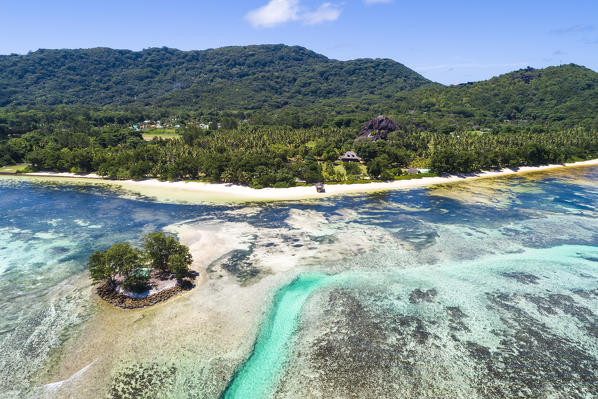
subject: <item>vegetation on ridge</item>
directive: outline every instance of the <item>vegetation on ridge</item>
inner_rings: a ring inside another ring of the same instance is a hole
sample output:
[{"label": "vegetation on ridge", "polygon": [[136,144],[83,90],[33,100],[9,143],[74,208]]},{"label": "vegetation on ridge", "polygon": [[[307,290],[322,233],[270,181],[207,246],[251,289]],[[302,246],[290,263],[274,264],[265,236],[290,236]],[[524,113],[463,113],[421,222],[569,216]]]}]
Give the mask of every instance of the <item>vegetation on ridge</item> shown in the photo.
[{"label": "vegetation on ridge", "polygon": [[[9,105],[0,108],[0,166],[28,162],[31,169],[92,173],[118,179],[155,177],[165,180],[188,179],[246,184],[255,187],[285,187],[306,182],[353,182],[365,179],[391,180],[404,174],[407,167],[431,168],[436,173],[471,172],[484,169],[573,161],[598,157],[598,73],[577,65],[566,65],[539,70],[528,68],[480,82],[445,87],[433,84],[400,64],[387,60],[335,61],[302,48],[276,45],[233,47],[197,52],[182,52],[170,49],[151,49],[138,52],[104,49],[78,50],[43,50],[23,56],[0,56],[0,103]],[[398,130],[374,142],[355,140],[362,124],[381,113],[397,121]],[[340,162],[337,157],[352,149],[363,159],[363,165]],[[172,135],[160,135],[167,125]],[[143,136],[158,137],[147,142]]]},{"label": "vegetation on ridge", "polygon": [[84,104],[96,106],[149,105],[167,108],[178,107],[193,109],[253,110],[263,108],[277,108],[288,105],[304,106],[323,99],[358,98],[366,94],[378,97],[391,96],[397,92],[422,86],[431,82],[408,68],[394,61],[365,59],[346,61],[331,60],[304,48],[281,45],[263,45],[259,46],[239,46],[199,51],[182,51],[164,47],[135,51],[100,48],[72,50],[41,50],[25,55],[0,56],[0,106],[15,105],[30,105]]},{"label": "vegetation on ridge", "polygon": [[451,132],[462,128],[485,128],[516,131],[518,126],[531,127],[536,132],[559,128],[583,127],[598,130],[598,73],[581,66],[571,64],[543,69],[527,68],[496,77],[486,81],[456,85],[447,87],[431,86],[398,95],[395,110],[400,113],[420,116],[412,120],[428,125],[435,125],[445,133]]}]

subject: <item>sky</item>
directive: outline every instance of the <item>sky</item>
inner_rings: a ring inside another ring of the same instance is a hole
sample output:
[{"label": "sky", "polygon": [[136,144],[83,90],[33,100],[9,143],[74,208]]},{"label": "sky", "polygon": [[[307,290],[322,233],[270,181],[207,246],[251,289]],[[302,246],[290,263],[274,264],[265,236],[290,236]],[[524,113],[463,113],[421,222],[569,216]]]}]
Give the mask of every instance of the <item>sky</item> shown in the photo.
[{"label": "sky", "polygon": [[184,50],[199,50],[224,46],[275,43],[303,46],[334,59],[389,58],[408,66],[430,79],[445,84],[482,80],[527,66],[540,67],[570,63],[581,64],[598,72],[598,0],[479,0],[475,1],[457,0],[222,0],[215,1],[185,0],[156,1],[152,0],[77,0],[23,0],[15,1],[3,0],[0,9],[0,54],[22,54],[42,48],[77,48],[106,47],[137,50],[150,47],[172,47]]}]

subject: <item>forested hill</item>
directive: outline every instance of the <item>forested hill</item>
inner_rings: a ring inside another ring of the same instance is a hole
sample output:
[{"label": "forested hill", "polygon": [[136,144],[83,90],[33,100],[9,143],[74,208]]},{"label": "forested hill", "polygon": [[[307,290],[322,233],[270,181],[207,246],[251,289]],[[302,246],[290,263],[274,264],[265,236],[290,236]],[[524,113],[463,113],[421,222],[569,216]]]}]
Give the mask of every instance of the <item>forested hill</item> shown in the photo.
[{"label": "forested hill", "polygon": [[598,130],[598,73],[582,66],[570,64],[542,69],[527,68],[499,76],[486,81],[456,85],[447,87],[437,86],[424,87],[415,91],[400,94],[395,103],[396,109],[399,113],[418,114],[429,123],[434,124],[438,129],[443,122],[446,133],[454,130],[454,126],[489,127],[498,123],[505,123],[531,126],[536,125],[559,127],[587,126]]},{"label": "forested hill", "polygon": [[[113,178],[201,179],[207,181],[245,184],[255,187],[287,187],[302,182],[349,182],[400,179],[406,169],[414,166],[438,173],[473,172],[486,169],[569,162],[598,158],[598,73],[574,64],[537,70],[530,67],[485,81],[445,87],[431,82],[398,63],[388,60],[334,61],[300,47],[276,46],[251,46],[192,52],[165,49],[151,49],[138,52],[105,49],[77,50],[45,50],[26,55],[0,57],[0,125],[0,167],[8,165],[7,171],[17,170],[15,164],[30,163],[26,170],[48,170],[78,173],[94,172]],[[397,130],[376,141],[355,139],[363,123],[382,113],[396,121]],[[337,160],[348,150],[355,151],[366,166]],[[143,135],[155,138],[145,141]]]},{"label": "forested hill", "polygon": [[182,106],[197,109],[251,110],[261,108],[277,108],[288,105],[301,106],[325,99],[362,99],[368,96],[380,99],[389,98],[399,92],[431,84],[428,80],[400,63],[387,59],[361,59],[349,61],[332,60],[304,48],[281,45],[258,45],[229,47],[199,51],[184,51],[168,48],[152,48],[141,51],[117,50],[106,48],[67,50],[40,50],[24,55],[0,55],[0,106],[13,105],[33,105],[82,104],[95,106],[150,105],[163,107]]}]

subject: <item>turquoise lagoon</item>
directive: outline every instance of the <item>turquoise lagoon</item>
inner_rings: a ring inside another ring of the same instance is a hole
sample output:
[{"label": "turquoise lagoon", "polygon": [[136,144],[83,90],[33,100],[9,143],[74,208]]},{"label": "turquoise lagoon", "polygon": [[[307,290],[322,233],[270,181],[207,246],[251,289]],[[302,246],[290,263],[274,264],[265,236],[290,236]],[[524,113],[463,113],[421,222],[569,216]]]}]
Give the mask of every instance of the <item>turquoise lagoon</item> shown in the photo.
[{"label": "turquoise lagoon", "polygon": [[[234,345],[242,349],[234,353],[215,353],[205,360],[189,346],[184,355],[161,354],[153,367],[163,367],[175,376],[150,389],[115,390],[110,381],[101,390],[109,397],[276,398],[317,397],[435,398],[574,397],[598,397],[598,168],[593,167],[507,178],[486,180],[434,188],[274,204],[221,205],[209,204],[169,204],[146,198],[134,198],[106,188],[30,182],[13,179],[0,179],[0,396],[9,398],[34,397],[42,392],[51,396],[55,391],[40,389],[50,381],[62,350],[104,311],[92,294],[84,272],[88,254],[123,239],[135,243],[145,232],[182,226],[190,230],[226,225],[229,232],[243,231],[244,248],[227,250],[206,266],[207,284],[199,288],[232,297],[282,275],[275,291],[264,294],[265,308],[256,310],[257,328]],[[240,270],[257,276],[245,281]],[[186,326],[189,336],[202,327]],[[115,371],[113,381],[128,383]]]}]

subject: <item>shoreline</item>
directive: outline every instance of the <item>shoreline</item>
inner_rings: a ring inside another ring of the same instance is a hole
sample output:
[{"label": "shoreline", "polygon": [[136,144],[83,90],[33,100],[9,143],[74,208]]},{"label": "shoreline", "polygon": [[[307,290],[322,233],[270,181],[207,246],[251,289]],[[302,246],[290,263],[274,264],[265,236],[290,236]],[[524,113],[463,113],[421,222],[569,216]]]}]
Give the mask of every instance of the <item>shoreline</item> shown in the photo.
[{"label": "shoreline", "polygon": [[318,193],[314,186],[304,186],[285,188],[272,188],[254,189],[249,187],[222,183],[208,183],[189,181],[166,182],[153,179],[139,181],[127,180],[122,181],[105,179],[96,174],[80,175],[70,173],[38,172],[23,174],[2,174],[2,176],[11,176],[17,178],[32,178],[58,180],[84,184],[105,184],[119,187],[127,191],[162,201],[168,201],[188,203],[207,202],[253,202],[286,201],[325,198],[334,196],[417,188],[480,179],[516,175],[565,168],[591,166],[598,166],[598,159],[570,163],[535,166],[525,166],[514,169],[505,169],[468,174],[418,178],[385,182],[360,183],[352,184],[325,184],[325,193]]},{"label": "shoreline", "polygon": [[163,302],[180,293],[190,290],[196,286],[191,283],[186,287],[179,285],[178,284],[142,298],[135,298],[124,294],[111,287],[106,283],[105,283],[96,288],[96,293],[101,299],[114,306],[121,309],[138,309],[152,306],[161,302]]}]

